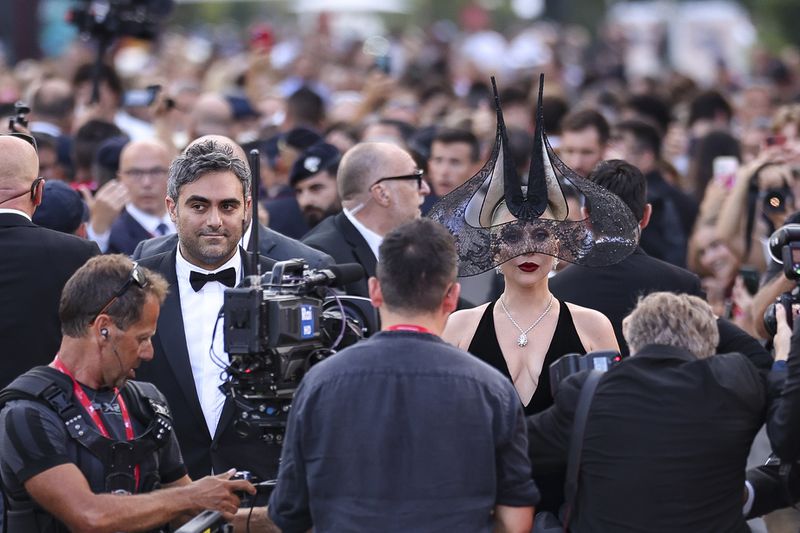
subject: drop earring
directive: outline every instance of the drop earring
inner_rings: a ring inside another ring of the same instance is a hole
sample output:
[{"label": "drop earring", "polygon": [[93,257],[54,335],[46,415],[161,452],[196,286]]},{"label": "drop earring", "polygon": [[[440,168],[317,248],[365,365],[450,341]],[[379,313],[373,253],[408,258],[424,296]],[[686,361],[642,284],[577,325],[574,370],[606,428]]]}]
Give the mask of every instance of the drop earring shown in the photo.
[{"label": "drop earring", "polygon": [[503,271],[501,266],[496,266],[498,267],[495,267],[496,274],[501,275],[502,275]]},{"label": "drop earring", "polygon": [[556,271],[559,263],[559,259],[558,258],[554,258],[552,266],[552,270],[555,271]]}]

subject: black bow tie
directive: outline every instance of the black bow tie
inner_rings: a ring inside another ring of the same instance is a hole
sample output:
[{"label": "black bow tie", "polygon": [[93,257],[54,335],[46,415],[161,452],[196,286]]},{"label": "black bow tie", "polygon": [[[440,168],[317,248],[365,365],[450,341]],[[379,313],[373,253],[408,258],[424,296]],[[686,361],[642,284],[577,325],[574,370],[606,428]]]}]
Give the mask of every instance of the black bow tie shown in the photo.
[{"label": "black bow tie", "polygon": [[234,287],[236,282],[236,273],[235,268],[231,267],[215,273],[209,274],[205,274],[195,271],[191,271],[189,279],[191,286],[194,290],[196,292],[200,291],[207,282],[216,281],[230,287]]}]

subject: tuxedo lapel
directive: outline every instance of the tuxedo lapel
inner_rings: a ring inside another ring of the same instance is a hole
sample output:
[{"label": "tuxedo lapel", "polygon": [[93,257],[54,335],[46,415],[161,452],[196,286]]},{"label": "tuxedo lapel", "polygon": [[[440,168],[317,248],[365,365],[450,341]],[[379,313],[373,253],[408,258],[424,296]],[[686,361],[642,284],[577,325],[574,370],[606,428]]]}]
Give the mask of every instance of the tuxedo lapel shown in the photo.
[{"label": "tuxedo lapel", "polygon": [[165,357],[192,412],[197,419],[198,426],[208,434],[207,425],[199,401],[195,385],[187,346],[180,302],[180,296],[175,265],[177,246],[170,253],[165,254],[159,266],[159,271],[166,279],[169,284],[169,292],[162,306],[158,322],[157,334]]},{"label": "tuxedo lapel", "polygon": [[[258,235],[259,245],[259,251],[261,255],[271,256],[272,249],[277,245],[277,242],[271,233],[267,228],[259,223]],[[252,253],[253,249],[252,246],[248,247],[248,252]]]},{"label": "tuxedo lapel", "polygon": [[337,224],[341,233],[345,239],[352,248],[355,256],[358,258],[358,262],[363,266],[366,272],[367,278],[375,275],[376,271],[377,260],[374,254],[364,238],[343,213],[336,215],[338,219]]}]

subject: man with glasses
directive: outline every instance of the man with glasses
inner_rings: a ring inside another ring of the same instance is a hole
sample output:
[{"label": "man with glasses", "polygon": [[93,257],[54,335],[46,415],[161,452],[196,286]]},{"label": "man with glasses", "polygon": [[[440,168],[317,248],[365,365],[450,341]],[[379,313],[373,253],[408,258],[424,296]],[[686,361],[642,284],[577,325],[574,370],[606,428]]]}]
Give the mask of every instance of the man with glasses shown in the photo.
[{"label": "man with glasses", "polygon": [[5,386],[20,374],[37,365],[45,364],[51,360],[61,341],[61,327],[58,315],[59,296],[66,280],[92,256],[100,252],[93,242],[37,226],[32,221],[33,214],[42,201],[44,184],[39,177],[39,161],[33,145],[23,134],[0,135],[0,336],[3,356],[0,360],[0,387]]},{"label": "man with glasses", "polygon": [[[337,263],[361,263],[368,276],[374,276],[379,255],[378,250],[384,235],[402,224],[420,217],[420,207],[426,195],[430,194],[430,189],[413,159],[407,152],[393,144],[369,142],[356,145],[343,155],[337,175],[337,185],[343,208],[341,213],[326,218],[307,234],[303,242],[332,256]],[[351,295],[368,297],[367,280],[363,279],[345,286],[346,292]]]},{"label": "man with glasses", "polygon": [[164,200],[167,190],[167,179],[169,166],[172,156],[169,148],[159,140],[142,140],[128,143],[121,152],[118,179],[127,188],[130,201],[111,227],[108,237],[107,252],[131,255],[140,241],[174,233],[175,227],[167,212]]},{"label": "man with glasses", "polygon": [[118,254],[93,258],[70,278],[64,287],[59,308],[64,337],[51,365],[36,367],[13,382],[0,396],[0,472],[7,502],[7,530],[18,532],[102,531],[155,531],[165,523],[209,509],[217,510],[232,518],[240,502],[235,490],[256,491],[248,482],[229,480],[233,471],[192,482],[187,474],[172,427],[171,413],[165,399],[153,385],[133,381],[138,365],[153,358],[151,338],[155,332],[160,306],[166,295],[167,284],[164,278]]}]

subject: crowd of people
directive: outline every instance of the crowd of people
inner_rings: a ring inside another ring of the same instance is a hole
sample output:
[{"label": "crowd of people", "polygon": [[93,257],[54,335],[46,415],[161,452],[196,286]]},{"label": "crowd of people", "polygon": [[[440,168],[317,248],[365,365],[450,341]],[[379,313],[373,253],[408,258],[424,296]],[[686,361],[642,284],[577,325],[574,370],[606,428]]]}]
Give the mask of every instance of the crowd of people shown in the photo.
[{"label": "crowd of people", "polygon": [[[357,41],[339,41],[323,23],[303,43],[285,63],[253,41],[234,56],[221,50],[190,62],[192,40],[170,32],[154,43],[122,42],[97,66],[79,42],[57,60],[28,61],[0,68],[0,96],[29,103],[30,116],[18,116],[0,136],[0,388],[0,476],[7,531],[156,531],[210,508],[243,531],[489,531],[544,531],[553,516],[575,531],[747,531],[746,519],[764,515],[770,532],[797,531],[800,514],[768,514],[800,500],[800,477],[789,467],[800,455],[800,326],[792,306],[770,305],[799,286],[784,256],[770,250],[770,235],[800,218],[800,66],[791,57],[755,56],[750,74],[737,79],[721,66],[716,86],[702,87],[675,72],[653,79],[626,79],[621,51],[605,42],[604,53],[579,62],[566,34],[542,32],[550,57],[534,68],[488,72],[459,43],[436,32],[398,37],[390,44],[391,70]],[[284,260],[301,259],[312,269],[357,262],[366,275],[337,289],[343,294],[368,298],[380,314],[380,331],[311,367],[295,393],[282,445],[238,433],[235,402],[223,392],[225,345],[217,320],[227,290],[251,275],[257,250],[262,273]],[[581,392],[591,373],[581,371],[555,384],[548,370],[562,355],[614,352],[587,407]],[[240,497],[257,487],[232,475],[237,469],[277,483],[268,501],[259,493],[252,509],[238,509]],[[747,452],[764,424],[775,455],[770,464],[747,471]],[[140,70],[119,69],[132,48],[146,51]],[[130,92],[155,83],[151,101],[131,103]],[[259,150],[259,187],[254,191],[248,151]]]}]

